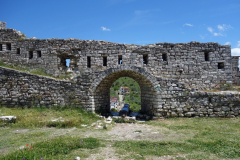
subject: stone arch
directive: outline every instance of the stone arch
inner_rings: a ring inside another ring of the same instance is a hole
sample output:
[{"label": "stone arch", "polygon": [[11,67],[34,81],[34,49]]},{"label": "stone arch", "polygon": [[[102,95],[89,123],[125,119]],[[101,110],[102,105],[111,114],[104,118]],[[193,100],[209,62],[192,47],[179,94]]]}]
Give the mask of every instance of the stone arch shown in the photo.
[{"label": "stone arch", "polygon": [[123,77],[128,77],[132,78],[139,84],[141,91],[141,111],[147,114],[152,115],[153,115],[153,107],[157,102],[157,88],[160,87],[160,86],[156,78],[153,76],[143,68],[132,66],[126,66],[122,65],[116,68],[111,68],[99,73],[98,75],[92,83],[92,84],[89,89],[90,96],[92,96],[93,97],[92,102],[93,106],[93,110],[97,110],[104,109],[107,104],[108,109],[110,109],[109,105],[110,95],[110,88],[114,81],[115,82],[118,78]]}]

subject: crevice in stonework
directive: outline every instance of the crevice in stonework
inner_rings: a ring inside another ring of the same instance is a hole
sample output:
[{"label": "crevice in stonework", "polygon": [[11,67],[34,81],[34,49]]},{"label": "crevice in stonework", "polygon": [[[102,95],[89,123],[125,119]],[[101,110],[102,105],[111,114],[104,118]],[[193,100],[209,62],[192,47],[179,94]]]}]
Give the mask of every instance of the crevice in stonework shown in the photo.
[{"label": "crevice in stonework", "polygon": [[219,62],[218,65],[218,69],[224,69],[224,63],[223,62]]},{"label": "crevice in stonework", "polygon": [[17,54],[20,54],[20,48],[17,48]]},{"label": "crevice in stonework", "polygon": [[11,43],[7,43],[6,46],[6,50],[12,51],[11,50]]},{"label": "crevice in stonework", "polygon": [[29,51],[28,56],[29,59],[32,59],[33,57],[33,51]]},{"label": "crevice in stonework", "polygon": [[103,66],[107,66],[107,57],[103,57]]},{"label": "crevice in stonework", "polygon": [[167,55],[168,54],[164,53],[162,55],[162,61],[166,62],[167,60]]},{"label": "crevice in stonework", "polygon": [[205,61],[209,61],[209,52],[204,52]]},{"label": "crevice in stonework", "polygon": [[143,64],[146,64],[147,66],[148,62],[148,55],[146,54],[147,55],[143,55]]},{"label": "crevice in stonework", "polygon": [[91,57],[89,55],[87,58],[87,67],[90,68],[91,68]]},{"label": "crevice in stonework", "polygon": [[41,58],[42,54],[41,51],[37,51],[37,58]]},{"label": "crevice in stonework", "polygon": [[118,58],[118,64],[122,64],[122,55],[119,55]]}]

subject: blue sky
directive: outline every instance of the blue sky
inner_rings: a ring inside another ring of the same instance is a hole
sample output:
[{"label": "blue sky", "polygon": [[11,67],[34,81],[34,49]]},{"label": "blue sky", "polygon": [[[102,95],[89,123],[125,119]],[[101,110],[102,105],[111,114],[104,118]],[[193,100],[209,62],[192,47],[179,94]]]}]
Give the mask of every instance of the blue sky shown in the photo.
[{"label": "blue sky", "polygon": [[137,44],[150,44],[160,42],[183,43],[192,41],[207,42],[217,42],[220,44],[230,44],[232,48],[232,55],[240,55],[240,0],[170,0],[166,1],[156,0],[70,0],[66,1],[60,0],[1,0],[0,21],[7,22],[7,27],[15,29],[24,33],[29,37],[34,37],[42,39],[51,38],[65,38],[63,39],[73,38],[85,40],[104,40],[118,43]]}]

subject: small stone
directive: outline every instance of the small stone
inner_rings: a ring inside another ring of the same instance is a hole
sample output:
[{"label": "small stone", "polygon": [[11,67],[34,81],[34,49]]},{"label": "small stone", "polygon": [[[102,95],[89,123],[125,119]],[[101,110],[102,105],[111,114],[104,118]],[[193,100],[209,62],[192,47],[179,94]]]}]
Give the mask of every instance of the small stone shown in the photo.
[{"label": "small stone", "polygon": [[75,159],[73,160],[80,160],[80,157],[75,157]]},{"label": "small stone", "polygon": [[17,118],[14,116],[1,116],[0,119],[5,121],[9,121],[14,120]]}]

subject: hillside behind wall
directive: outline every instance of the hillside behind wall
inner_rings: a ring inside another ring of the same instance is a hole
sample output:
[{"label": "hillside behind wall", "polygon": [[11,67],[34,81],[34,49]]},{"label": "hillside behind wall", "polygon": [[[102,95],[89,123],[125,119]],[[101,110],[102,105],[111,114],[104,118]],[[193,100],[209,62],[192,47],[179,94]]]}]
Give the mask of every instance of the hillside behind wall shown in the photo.
[{"label": "hillside behind wall", "polygon": [[[91,100],[92,96],[88,96],[88,84],[89,80],[86,75],[78,78],[78,81],[74,82],[64,81],[54,79],[26,73],[6,68],[0,67],[0,105],[10,107],[36,107],[43,106],[49,107],[53,105],[73,105],[81,107],[85,107],[86,110],[92,111],[96,110],[92,106]],[[158,79],[163,87],[158,96],[159,101],[158,104],[154,105],[154,116],[165,117],[235,117],[240,115],[240,93],[230,92],[226,93],[200,92],[195,91],[195,89],[187,89],[182,84],[178,84],[177,80],[171,80],[158,78]]]},{"label": "hillside behind wall", "polygon": [[[43,68],[46,72],[55,76],[60,76],[70,69],[78,75],[85,72],[99,72],[123,64],[145,68],[150,73],[154,76],[160,76],[172,79],[177,79],[190,87],[202,89],[212,89],[216,87],[216,84],[223,83],[227,83],[232,84],[233,79],[232,68],[231,47],[228,45],[219,45],[221,44],[211,42],[207,43],[194,42],[186,43],[160,43],[145,45],[132,45],[115,43],[102,41],[71,39],[45,39],[27,38],[22,34],[20,32],[13,29],[0,29],[0,45],[2,45],[2,50],[0,50],[0,60],[10,64],[31,69],[36,69]],[[70,66],[66,67],[66,59],[70,59]],[[121,59],[122,64],[119,64]]]}]

